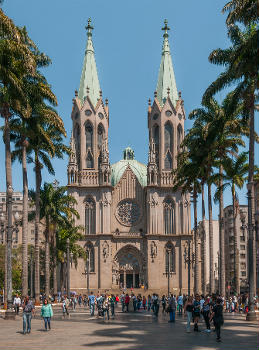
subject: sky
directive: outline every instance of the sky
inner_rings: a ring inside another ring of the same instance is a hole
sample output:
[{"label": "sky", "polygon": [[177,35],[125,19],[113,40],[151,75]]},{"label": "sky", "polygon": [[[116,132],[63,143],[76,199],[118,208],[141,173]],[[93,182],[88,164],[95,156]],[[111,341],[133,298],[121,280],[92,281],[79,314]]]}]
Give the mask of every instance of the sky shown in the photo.
[{"label": "sky", "polygon": [[[229,47],[225,22],[225,16],[220,12],[227,0],[176,1],[172,0],[143,0],[139,1],[101,0],[88,1],[84,0],[22,0],[5,0],[3,6],[4,11],[19,26],[26,26],[28,33],[40,49],[52,59],[51,66],[42,70],[58,99],[58,112],[62,116],[68,136],[66,141],[68,145],[72,123],[70,118],[74,93],[79,86],[86,41],[85,25],[90,16],[94,27],[93,40],[99,79],[104,98],[108,98],[110,113],[109,140],[110,160],[112,164],[122,159],[123,149],[128,146],[134,148],[136,160],[147,164],[148,152],[147,103],[149,98],[153,99],[161,57],[163,34],[161,30],[165,17],[170,28],[169,39],[178,91],[182,92],[186,114],[200,106],[202,95],[211,82],[216,79],[222,68],[208,63],[208,56],[213,49]],[[56,178],[62,186],[67,184],[66,170],[67,158],[63,160],[52,160],[56,173],[53,178],[43,169],[43,181],[51,182]],[[22,191],[22,170],[19,163],[13,163],[13,187],[15,191]],[[0,191],[5,191],[4,152],[4,144],[0,141]],[[35,186],[33,167],[29,165],[29,188]],[[239,192],[240,204],[246,204],[246,187]],[[225,191],[225,205],[231,205],[231,192]],[[218,208],[215,204],[213,210],[213,218],[217,220]],[[186,120],[185,131],[192,127],[192,121]],[[226,95],[222,92],[216,95],[220,102]],[[256,131],[259,132],[258,113],[256,119]],[[198,219],[202,218],[200,204],[198,208]],[[258,145],[256,145],[256,161],[258,165]],[[0,119],[0,126],[4,123]]]}]

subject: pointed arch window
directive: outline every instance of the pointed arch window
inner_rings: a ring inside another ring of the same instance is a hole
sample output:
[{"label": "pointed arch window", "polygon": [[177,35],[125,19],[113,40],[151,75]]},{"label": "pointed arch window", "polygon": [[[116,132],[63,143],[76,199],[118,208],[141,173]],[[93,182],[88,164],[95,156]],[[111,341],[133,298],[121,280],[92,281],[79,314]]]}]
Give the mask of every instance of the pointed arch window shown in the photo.
[{"label": "pointed arch window", "polygon": [[76,154],[77,164],[80,169],[80,150],[81,146],[80,133],[80,128],[78,124],[76,124],[74,131],[74,137],[76,145]]},{"label": "pointed arch window", "polygon": [[104,128],[102,124],[99,124],[98,127],[97,131],[98,133],[98,148],[101,149],[102,145],[105,135]]},{"label": "pointed arch window", "polygon": [[165,269],[166,273],[173,273],[176,271],[175,260],[175,246],[170,242],[168,242],[165,247]]},{"label": "pointed arch window", "polygon": [[153,130],[153,138],[155,146],[156,160],[157,165],[159,166],[159,144],[160,140],[159,133],[159,127],[156,123],[156,125],[154,125]]},{"label": "pointed arch window", "polygon": [[164,145],[165,153],[168,149],[169,150],[172,152],[173,148],[173,128],[170,122],[167,122],[164,127]]},{"label": "pointed arch window", "polygon": [[165,169],[168,170],[172,169],[172,159],[171,155],[169,151],[168,150],[165,158],[164,166],[165,164]]},{"label": "pointed arch window", "polygon": [[177,128],[177,147],[178,151],[179,151],[181,143],[183,139],[183,130],[181,124],[179,124]]},{"label": "pointed arch window", "polygon": [[93,199],[90,198],[85,201],[85,233],[88,234],[95,234],[96,232],[96,208],[95,203]]},{"label": "pointed arch window", "polygon": [[93,159],[92,155],[90,151],[88,151],[86,161],[86,168],[90,169],[94,167],[93,163]]},{"label": "pointed arch window", "polygon": [[166,199],[164,202],[164,234],[174,234],[175,232],[175,207],[174,202],[170,199]]},{"label": "pointed arch window", "polygon": [[89,241],[86,245],[86,250],[87,256],[89,267],[89,272],[95,272],[95,256],[94,247],[92,243],[90,242]]},{"label": "pointed arch window", "polygon": [[93,129],[92,125],[88,122],[85,127],[86,143],[86,149],[87,151],[90,147],[91,151],[93,148]]}]

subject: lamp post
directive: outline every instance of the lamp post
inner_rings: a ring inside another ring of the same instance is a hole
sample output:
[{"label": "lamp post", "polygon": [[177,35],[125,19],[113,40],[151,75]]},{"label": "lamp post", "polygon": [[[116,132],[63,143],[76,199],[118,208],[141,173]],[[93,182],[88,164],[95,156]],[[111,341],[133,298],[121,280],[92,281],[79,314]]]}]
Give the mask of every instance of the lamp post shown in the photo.
[{"label": "lamp post", "polygon": [[191,264],[192,266],[195,260],[195,256],[194,253],[191,254],[190,240],[189,240],[185,243],[187,243],[187,248],[185,245],[184,256],[183,254],[185,263],[187,263],[188,269],[188,296],[190,296],[190,276]]},{"label": "lamp post", "polygon": [[89,284],[89,259],[87,254],[87,258],[85,268],[84,273],[81,273],[86,276],[87,280],[87,291],[88,295],[90,294],[89,287],[90,289]]},{"label": "lamp post", "polygon": [[[1,232],[2,238],[6,230],[6,283],[7,291],[6,289],[7,301],[7,310],[5,314],[5,319],[15,319],[15,314],[12,309],[13,304],[12,295],[12,251],[13,233],[15,233],[14,243],[18,243],[18,233],[19,231],[18,226],[20,218],[20,216],[18,212],[16,212],[14,216],[15,224],[15,226],[12,225],[8,227],[9,221],[7,225],[5,222],[5,217],[3,213],[2,213],[0,217],[1,225]],[[7,215],[11,215],[10,211]]]}]

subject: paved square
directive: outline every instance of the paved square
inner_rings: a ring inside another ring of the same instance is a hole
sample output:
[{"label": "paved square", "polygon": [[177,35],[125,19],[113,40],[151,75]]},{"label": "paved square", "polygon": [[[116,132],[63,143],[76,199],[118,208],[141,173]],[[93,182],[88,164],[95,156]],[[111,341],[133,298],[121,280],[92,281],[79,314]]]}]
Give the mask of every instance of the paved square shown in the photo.
[{"label": "paved square", "polygon": [[188,334],[185,329],[186,317],[176,316],[176,324],[168,323],[168,316],[160,314],[158,320],[149,312],[142,312],[134,314],[123,314],[118,312],[114,320],[106,321],[92,317],[82,309],[71,313],[71,320],[63,320],[60,311],[54,311],[55,315],[52,322],[52,330],[47,332],[43,331],[43,321],[37,316],[32,321],[32,333],[28,335],[22,335],[22,320],[20,316],[14,321],[6,321],[0,318],[0,326],[1,338],[0,349],[27,350],[33,349],[34,350],[77,350],[81,349],[102,350],[165,350],[169,349],[184,350],[212,350],[216,349],[233,350],[258,350],[258,324],[254,323],[246,322],[244,315],[235,315],[233,314],[225,316],[225,321],[222,333],[222,343],[216,343],[216,337],[214,331],[209,334],[201,331],[205,329],[203,321],[200,326],[201,332],[197,333],[192,332]]}]

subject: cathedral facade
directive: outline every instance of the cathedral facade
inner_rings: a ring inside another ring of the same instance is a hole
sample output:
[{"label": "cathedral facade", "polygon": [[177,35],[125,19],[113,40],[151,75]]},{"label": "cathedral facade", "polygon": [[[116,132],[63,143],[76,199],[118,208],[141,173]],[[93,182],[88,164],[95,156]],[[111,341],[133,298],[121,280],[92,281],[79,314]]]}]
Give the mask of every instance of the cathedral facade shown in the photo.
[{"label": "cathedral facade", "polygon": [[88,257],[87,262],[81,260],[76,267],[72,266],[70,273],[71,290],[83,293],[87,290],[117,290],[121,288],[143,288],[159,292],[166,291],[187,293],[188,283],[188,270],[186,260],[186,247],[191,240],[190,195],[172,191],[173,177],[172,172],[177,166],[177,157],[184,134],[185,111],[181,94],[177,90],[168,37],[168,26],[165,20],[162,53],[156,89],[153,102],[149,101],[147,114],[149,143],[148,165],[142,164],[135,159],[133,150],[128,147],[123,151],[123,159],[110,166],[108,141],[109,123],[109,108],[107,100],[103,101],[97,70],[92,39],[92,25],[89,19],[87,29],[87,42],[79,90],[75,92],[71,117],[72,119],[71,153],[68,166],[68,191],[77,201],[76,208],[81,216],[75,223],[84,227],[84,240],[78,242],[86,249]]}]

